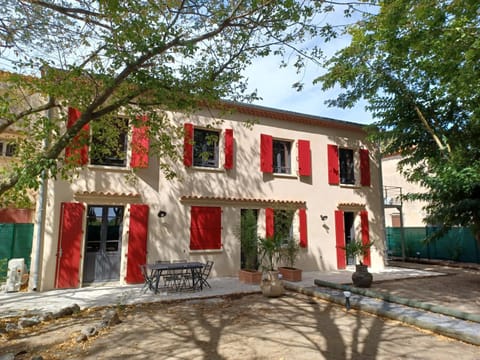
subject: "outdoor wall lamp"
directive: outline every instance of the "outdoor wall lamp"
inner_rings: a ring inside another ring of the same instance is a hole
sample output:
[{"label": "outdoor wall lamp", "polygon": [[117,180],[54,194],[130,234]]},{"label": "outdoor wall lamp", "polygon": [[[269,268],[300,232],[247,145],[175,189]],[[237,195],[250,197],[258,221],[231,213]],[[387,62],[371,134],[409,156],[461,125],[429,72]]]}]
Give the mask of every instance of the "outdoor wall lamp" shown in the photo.
[{"label": "outdoor wall lamp", "polygon": [[343,293],[345,297],[345,306],[347,311],[350,310],[350,300],[351,292],[349,291],[344,291]]},{"label": "outdoor wall lamp", "polygon": [[166,216],[167,215],[166,211],[160,210],[157,215],[159,218],[162,218]]},{"label": "outdoor wall lamp", "polygon": [[324,221],[328,219],[328,216],[326,215],[320,215],[321,220]]}]

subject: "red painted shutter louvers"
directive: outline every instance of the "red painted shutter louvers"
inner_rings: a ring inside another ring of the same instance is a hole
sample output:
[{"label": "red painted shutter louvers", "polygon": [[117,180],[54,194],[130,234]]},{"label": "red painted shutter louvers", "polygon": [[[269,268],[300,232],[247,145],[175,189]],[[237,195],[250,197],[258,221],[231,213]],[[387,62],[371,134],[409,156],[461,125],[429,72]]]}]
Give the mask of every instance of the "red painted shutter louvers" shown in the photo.
[{"label": "red painted shutter louvers", "polygon": [[261,134],[260,149],[260,153],[261,171],[265,173],[273,173],[273,143],[272,136],[263,134]]},{"label": "red painted shutter louvers", "polygon": [[55,285],[56,288],[75,288],[79,287],[79,272],[81,257],[81,246],[83,235],[83,225],[84,205],[80,203],[62,203],[61,207],[59,237],[57,256],[57,269]]},{"label": "red painted shutter louvers", "polygon": [[361,185],[364,186],[371,186],[370,166],[369,151],[366,149],[360,149],[359,156],[360,154],[360,165],[361,181]]},{"label": "red painted shutter louvers", "polygon": [[189,123],[185,123],[184,126],[184,156],[183,161],[185,166],[190,167],[193,165],[193,134],[194,130],[193,125]]},{"label": "red painted shutter louvers", "polygon": [[266,227],[266,238],[270,238],[274,236],[274,210],[271,208],[267,208],[265,209]]},{"label": "red painted shutter louvers", "polygon": [[338,146],[330,144],[327,145],[328,165],[328,183],[332,185],[338,185],[339,183],[339,163],[338,150]]},{"label": "red painted shutter louvers", "polygon": [[140,269],[140,265],[145,264],[147,259],[147,249],[148,227],[149,208],[148,205],[142,204],[131,204],[130,209],[129,236],[128,241],[127,270],[125,279],[127,283],[139,283],[143,282],[143,276]]},{"label": "red painted shutter louvers", "polygon": [[[144,125],[133,127],[132,134],[132,148],[131,161],[130,166],[133,168],[147,168],[148,166],[149,139],[148,134],[148,126]],[[140,120],[143,124],[147,123],[148,118],[146,116],[142,116]]]},{"label": "red painted shutter louvers", "polygon": [[307,222],[306,209],[299,209],[299,223],[300,247],[306,248],[308,246],[307,227]]},{"label": "red painted shutter louvers", "polygon": [[311,176],[311,157],[310,142],[306,140],[298,140],[298,155],[299,175],[302,176]]},{"label": "red painted shutter louvers", "polygon": [[[89,124],[85,124],[82,128],[76,136],[75,136],[70,144],[66,146],[65,151],[65,158],[67,163],[78,165],[86,165],[88,162],[88,140],[90,135],[89,130]],[[75,108],[69,107],[68,112],[67,129],[73,126],[76,122],[81,116],[81,112]]]},{"label": "red painted shutter louvers", "polygon": [[191,209],[190,243],[190,250],[221,249],[221,207],[212,207],[192,206]]},{"label": "red painted shutter louvers", "polygon": [[[368,213],[366,210],[362,210],[361,212],[360,210],[361,226],[362,244],[367,244],[370,242],[369,231]],[[367,252],[364,256],[363,259],[363,264],[370,267],[371,263],[370,250],[369,248]]]},{"label": "red painted shutter louvers", "polygon": [[346,252],[341,248],[345,246],[344,222],[343,211],[337,210],[335,213],[335,227],[336,243],[337,265],[337,269],[346,269]]},{"label": "red painted shutter louvers", "polygon": [[233,129],[226,129],[225,132],[225,159],[224,168],[227,169],[232,169],[234,166],[234,146]]}]

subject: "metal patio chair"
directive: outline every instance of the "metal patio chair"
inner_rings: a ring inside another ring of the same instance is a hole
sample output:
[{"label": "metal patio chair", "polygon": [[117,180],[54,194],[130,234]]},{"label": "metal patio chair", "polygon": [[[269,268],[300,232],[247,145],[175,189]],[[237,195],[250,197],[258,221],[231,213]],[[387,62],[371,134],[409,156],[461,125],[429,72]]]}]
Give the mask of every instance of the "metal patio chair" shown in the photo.
[{"label": "metal patio chair", "polygon": [[140,265],[141,272],[144,279],[144,285],[142,289],[140,290],[144,293],[148,290],[154,291],[155,287],[155,282],[156,280],[154,276],[153,277],[153,272],[149,272],[146,264],[142,265]]},{"label": "metal patio chair", "polygon": [[203,287],[204,286],[208,286],[210,289],[211,287],[207,280],[208,280],[211,270],[214,264],[214,262],[209,260],[210,261],[207,261],[200,274],[199,282],[200,280],[201,284],[199,284]]}]

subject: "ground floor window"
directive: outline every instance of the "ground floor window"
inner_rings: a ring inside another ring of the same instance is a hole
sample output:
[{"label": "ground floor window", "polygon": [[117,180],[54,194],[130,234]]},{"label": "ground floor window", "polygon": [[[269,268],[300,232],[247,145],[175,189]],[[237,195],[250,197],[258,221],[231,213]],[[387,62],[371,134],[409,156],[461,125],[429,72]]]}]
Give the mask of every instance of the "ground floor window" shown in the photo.
[{"label": "ground floor window", "polygon": [[190,238],[190,250],[208,250],[221,249],[221,214],[222,212],[220,207],[191,206],[191,213]]}]

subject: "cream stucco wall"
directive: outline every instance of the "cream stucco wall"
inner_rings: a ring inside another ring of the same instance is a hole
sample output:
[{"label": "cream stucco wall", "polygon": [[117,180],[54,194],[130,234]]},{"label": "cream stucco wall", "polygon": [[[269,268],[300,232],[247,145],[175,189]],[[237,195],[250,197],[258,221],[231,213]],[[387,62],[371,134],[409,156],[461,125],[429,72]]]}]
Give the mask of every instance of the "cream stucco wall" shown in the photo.
[{"label": "cream stucco wall", "polygon": [[[220,169],[187,168],[180,162],[171,164],[178,174],[177,178],[169,181],[158,168],[158,162],[151,158],[149,168],[139,170],[137,182],[128,181],[129,170],[90,166],[81,170],[78,177],[71,183],[63,181],[49,181],[48,186],[42,251],[40,291],[54,288],[55,280],[56,252],[59,234],[60,206],[62,202],[79,202],[91,205],[126,205],[123,237],[120,282],[124,281],[126,270],[126,254],[128,242],[128,203],[143,203],[149,206],[149,220],[147,248],[147,261],[152,262],[161,259],[213,260],[215,264],[212,272],[212,276],[236,276],[240,266],[240,244],[236,234],[240,221],[240,209],[245,208],[259,208],[259,235],[264,235],[265,207],[284,207],[286,202],[304,202],[306,207],[308,234],[308,247],[302,250],[296,265],[306,271],[337,269],[334,212],[339,209],[357,212],[363,209],[368,211],[370,239],[375,241],[371,256],[372,270],[376,271],[384,267],[384,222],[380,187],[379,160],[374,149],[370,148],[371,187],[328,185],[327,144],[335,144],[353,149],[358,155],[358,149],[365,148],[364,134],[357,125],[334,126],[337,122],[329,120],[315,125],[310,122],[289,121],[287,116],[281,116],[283,120],[249,115],[239,112],[227,115],[208,111],[191,116],[172,114],[172,121],[179,123],[189,122],[197,126],[211,125],[216,129],[233,129],[235,145],[234,158],[234,168],[230,170],[223,169],[223,138],[220,142]],[[222,249],[213,251],[193,251],[189,250],[190,228],[190,206],[222,206]],[[268,134],[275,138],[292,140],[292,175],[278,175],[265,174],[260,171],[260,134]],[[312,177],[297,177],[297,142],[301,139],[310,141],[312,165]],[[248,120],[256,120],[254,126],[250,128],[244,125]],[[166,211],[167,215],[161,219],[157,215],[159,210]],[[357,183],[360,177],[358,165],[356,171]],[[80,269],[80,281],[82,277],[82,263]],[[321,221],[321,215],[328,217]]]},{"label": "cream stucco wall", "polygon": [[[401,188],[402,194],[426,191],[419,186],[420,185],[407,182],[406,180],[399,172],[397,168],[398,163],[401,159],[401,155],[392,155],[382,159],[382,163],[383,185],[387,187],[390,186]],[[425,203],[420,201],[403,201],[402,203],[403,223],[404,227],[412,227],[425,226],[423,220],[425,213],[423,209],[422,209]],[[392,214],[397,214],[400,212],[396,209],[390,208],[385,208],[385,220],[387,228],[392,226]],[[392,190],[391,196],[392,198],[396,195]],[[388,203],[388,198],[384,200]],[[391,200],[396,203],[396,199]]]}]

